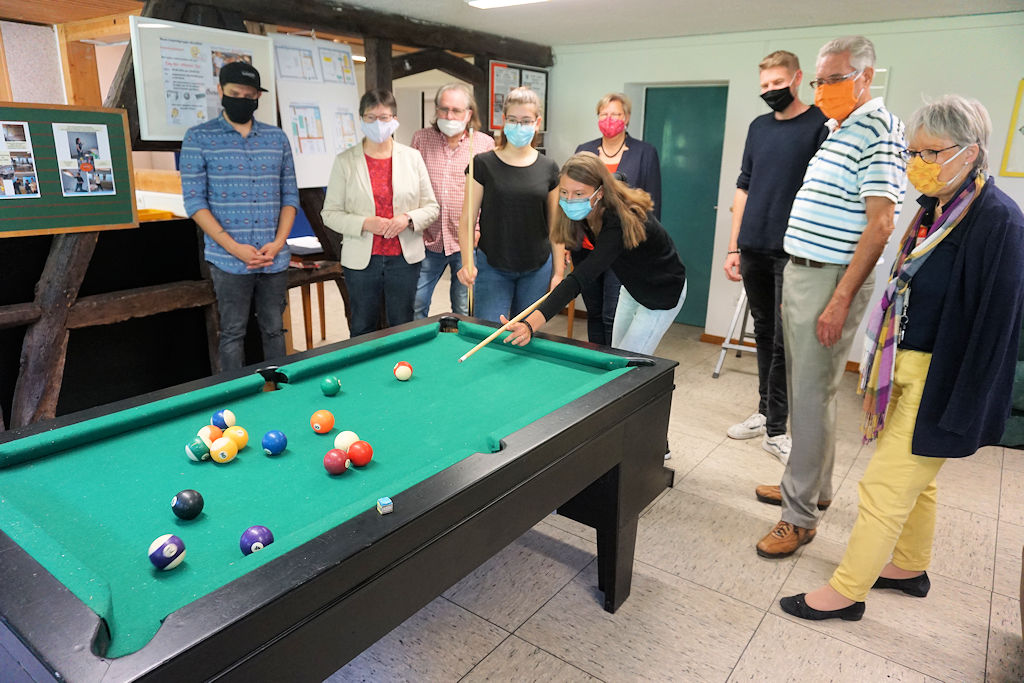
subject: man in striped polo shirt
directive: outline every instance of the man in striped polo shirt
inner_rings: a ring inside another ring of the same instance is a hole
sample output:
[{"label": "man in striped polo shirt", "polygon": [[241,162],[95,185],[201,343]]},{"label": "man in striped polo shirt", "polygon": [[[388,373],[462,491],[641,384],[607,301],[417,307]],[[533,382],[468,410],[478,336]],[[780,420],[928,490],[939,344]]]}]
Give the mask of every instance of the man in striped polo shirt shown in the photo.
[{"label": "man in striped polo shirt", "polygon": [[209,264],[220,316],[219,357],[222,372],[244,366],[244,339],[253,300],[261,334],[264,358],[284,357],[285,351],[282,316],[287,296],[287,271],[290,255],[286,244],[299,204],[292,153],[288,139],[280,128],[253,119],[261,92],[259,72],[246,62],[231,62],[220,69],[218,91],[224,111],[221,116],[188,129],[182,143],[180,165],[185,210],[205,233],[205,259]]},{"label": "man in striped polo shirt", "polygon": [[784,271],[782,314],[789,391],[792,449],[780,486],[758,486],[755,493],[760,501],[782,505],[781,521],[755,546],[762,557],[787,557],[814,538],[818,511],[827,508],[832,499],[832,476],[835,448],[836,394],[855,334],[873,291],[873,270],[891,234],[905,191],[905,164],[900,155],[906,146],[903,123],[884,108],[882,98],[871,98],[870,87],[874,73],[875,53],[873,44],[861,35],[833,40],[820,49],[816,66],[815,103],[828,118],[833,131],[811,160],[794,201],[783,246],[790,259]]}]

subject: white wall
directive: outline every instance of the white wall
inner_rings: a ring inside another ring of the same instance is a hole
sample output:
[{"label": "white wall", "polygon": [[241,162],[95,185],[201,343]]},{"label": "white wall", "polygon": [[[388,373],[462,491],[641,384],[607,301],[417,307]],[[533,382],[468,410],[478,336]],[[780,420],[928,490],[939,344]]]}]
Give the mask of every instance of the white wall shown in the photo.
[{"label": "white wall", "polygon": [[[729,83],[722,168],[708,170],[720,178],[712,274],[705,331],[710,335],[725,336],[741,285],[727,281],[720,267],[727,249],[731,225],[730,210],[747,127],[753,118],[769,111],[759,98],[758,63],[769,52],[783,48],[799,55],[805,74],[801,97],[809,103],[814,98],[806,83],[813,78],[816,51],[828,40],[844,35],[864,34],[875,43],[879,67],[890,68],[887,107],[905,120],[922,103],[922,97],[956,93],[976,98],[988,107],[994,126],[990,147],[990,172],[997,174],[1007,135],[1018,82],[1024,75],[1024,12],[959,18],[903,21],[600,44],[556,46],[549,105],[547,141],[550,155],[559,163],[567,159],[578,143],[598,135],[593,107],[604,92],[624,90],[631,95],[643,92],[640,84]],[[1024,179],[996,177],[997,184],[1024,206]],[[896,233],[898,239],[912,216],[917,194],[911,187]],[[630,129],[636,136],[642,132],[642,121],[635,110]],[[887,265],[875,274],[884,281]],[[642,101],[634,101],[634,110],[642,109]],[[859,355],[856,345],[852,359]]]}]

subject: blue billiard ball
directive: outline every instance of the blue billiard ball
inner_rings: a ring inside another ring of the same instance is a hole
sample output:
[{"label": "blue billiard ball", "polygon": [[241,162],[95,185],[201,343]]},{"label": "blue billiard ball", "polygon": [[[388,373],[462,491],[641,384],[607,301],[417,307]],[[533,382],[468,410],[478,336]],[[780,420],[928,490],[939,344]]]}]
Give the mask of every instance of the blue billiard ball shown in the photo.
[{"label": "blue billiard ball", "polygon": [[158,570],[169,570],[175,568],[184,560],[186,553],[185,545],[180,538],[172,534],[166,534],[159,537],[152,542],[148,552],[150,561]]},{"label": "blue billiard ball", "polygon": [[275,541],[272,533],[267,527],[259,525],[255,525],[248,528],[241,536],[239,544],[241,551],[245,556],[262,549]]},{"label": "blue billiard ball", "polygon": [[278,455],[286,449],[287,445],[287,438],[285,434],[278,430],[270,430],[262,437],[262,446],[265,453],[269,456]]},{"label": "blue billiard ball", "polygon": [[223,430],[236,425],[236,417],[232,411],[227,409],[222,409],[214,413],[209,423]]}]

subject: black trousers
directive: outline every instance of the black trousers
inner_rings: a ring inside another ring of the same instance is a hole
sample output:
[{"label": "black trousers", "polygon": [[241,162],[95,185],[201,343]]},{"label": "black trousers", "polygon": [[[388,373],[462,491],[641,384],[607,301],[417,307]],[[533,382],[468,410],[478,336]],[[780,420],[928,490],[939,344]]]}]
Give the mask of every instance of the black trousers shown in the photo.
[{"label": "black trousers", "polygon": [[754,333],[757,351],[759,386],[759,412],[767,417],[766,428],[769,437],[787,433],[788,405],[786,367],[781,314],[783,272],[789,257],[780,253],[743,250],[740,256],[740,271],[754,325]]}]

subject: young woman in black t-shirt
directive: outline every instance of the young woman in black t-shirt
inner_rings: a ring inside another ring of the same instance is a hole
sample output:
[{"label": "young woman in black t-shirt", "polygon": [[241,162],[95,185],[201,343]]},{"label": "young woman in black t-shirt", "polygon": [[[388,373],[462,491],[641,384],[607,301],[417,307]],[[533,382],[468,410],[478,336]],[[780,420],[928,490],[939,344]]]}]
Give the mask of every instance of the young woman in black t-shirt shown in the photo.
[{"label": "young woman in black t-shirt", "polygon": [[514,324],[505,342],[523,346],[530,341],[532,334],[600,275],[611,268],[621,282],[620,299],[614,320],[612,347],[651,355],[684,302],[686,289],[685,269],[667,232],[653,215],[650,195],[613,178],[596,154],[581,152],[569,159],[561,170],[558,189],[561,210],[552,233],[552,241],[572,247],[585,239],[594,245],[591,254],[557,286],[545,302],[520,323]]},{"label": "young woman in black t-shirt", "polygon": [[[540,154],[531,144],[541,125],[540,99],[529,88],[515,88],[504,100],[504,125],[502,137],[494,151],[478,155],[474,159],[473,182],[465,200],[470,202],[470,216],[479,216],[479,234],[474,267],[464,264],[457,275],[462,284],[474,286],[474,316],[497,322],[500,316],[524,309],[561,280],[564,269],[564,251],[561,245],[552,245],[549,236],[552,222],[558,211],[558,168],[555,162]],[[474,247],[469,241],[464,211],[460,233],[460,248],[464,254]]]}]

